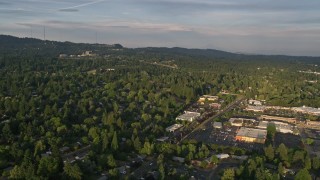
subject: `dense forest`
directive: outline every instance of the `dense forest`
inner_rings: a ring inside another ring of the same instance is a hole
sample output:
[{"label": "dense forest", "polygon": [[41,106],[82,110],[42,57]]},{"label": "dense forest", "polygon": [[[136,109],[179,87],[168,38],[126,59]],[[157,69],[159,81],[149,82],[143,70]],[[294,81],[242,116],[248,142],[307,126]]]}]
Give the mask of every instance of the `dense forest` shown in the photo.
[{"label": "dense forest", "polygon": [[[208,156],[210,145],[189,143],[179,146],[168,143],[156,143],[156,138],[166,135],[165,128],[174,123],[176,117],[192,102],[204,94],[216,94],[222,91],[239,94],[249,98],[264,100],[271,105],[320,107],[320,91],[319,76],[315,72],[320,72],[320,58],[311,57],[269,56],[235,54],[216,50],[209,50],[174,48],[142,48],[134,49],[122,47],[121,45],[79,44],[68,42],[43,41],[35,39],[0,36],[0,168],[3,175],[16,179],[72,179],[89,178],[93,174],[108,170],[112,177],[117,178],[117,174],[113,169],[134,154],[157,155],[160,176],[163,177],[169,172],[163,167],[164,159],[175,155],[185,157],[190,160],[194,157],[203,158]],[[63,163],[62,147],[69,147],[69,153],[89,146],[89,155],[84,160],[74,164]],[[252,174],[249,169],[243,177],[252,178],[260,174]],[[94,56],[77,56],[86,51],[92,51]],[[262,160],[257,157],[252,163],[256,161],[257,166],[261,166]],[[3,170],[8,166],[14,168],[9,172]],[[68,56],[60,59],[59,54],[65,54]],[[244,154],[241,149],[232,149]],[[238,177],[245,171],[237,172]],[[249,164],[241,169],[250,168]]]}]

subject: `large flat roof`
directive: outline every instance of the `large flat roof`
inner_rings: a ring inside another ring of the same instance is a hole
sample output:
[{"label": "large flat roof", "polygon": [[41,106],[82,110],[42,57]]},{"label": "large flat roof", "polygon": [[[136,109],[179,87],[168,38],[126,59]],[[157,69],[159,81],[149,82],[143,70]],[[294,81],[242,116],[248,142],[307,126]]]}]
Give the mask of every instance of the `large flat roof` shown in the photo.
[{"label": "large flat roof", "polygon": [[238,132],[237,135],[238,136],[247,137],[261,139],[265,139],[267,134],[267,130],[257,129],[251,128],[241,127]]},{"label": "large flat roof", "polygon": [[273,121],[260,121],[258,126],[257,126],[258,128],[267,129],[268,125],[270,124],[274,124],[276,127],[277,131],[281,132],[282,131],[292,131],[292,126],[290,124],[281,122]]},{"label": "large flat roof", "polygon": [[181,115],[176,118],[176,119],[185,120],[189,120],[193,118],[201,116],[200,115],[200,113],[196,112],[186,112],[186,113]]}]

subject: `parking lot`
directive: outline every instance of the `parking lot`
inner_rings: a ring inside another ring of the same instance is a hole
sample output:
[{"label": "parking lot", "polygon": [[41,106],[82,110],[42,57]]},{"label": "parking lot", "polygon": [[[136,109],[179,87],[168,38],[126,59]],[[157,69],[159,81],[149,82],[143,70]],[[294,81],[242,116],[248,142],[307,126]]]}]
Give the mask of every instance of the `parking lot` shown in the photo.
[{"label": "parking lot", "polygon": [[288,147],[289,148],[294,148],[301,147],[303,146],[301,141],[301,137],[298,135],[291,134],[287,133],[276,133],[274,141],[275,141],[275,145],[278,146],[282,143]]},{"label": "parking lot", "polygon": [[235,146],[241,148],[243,148],[249,150],[254,150],[259,151],[263,150],[264,145],[263,144],[255,143],[248,143],[240,141],[235,141],[235,137],[239,128],[240,127],[228,126],[224,126],[223,128],[219,129],[213,127],[213,122],[211,122],[206,124],[203,128],[193,132],[188,137],[189,140],[193,139],[198,141],[199,142],[222,145],[227,146]]}]

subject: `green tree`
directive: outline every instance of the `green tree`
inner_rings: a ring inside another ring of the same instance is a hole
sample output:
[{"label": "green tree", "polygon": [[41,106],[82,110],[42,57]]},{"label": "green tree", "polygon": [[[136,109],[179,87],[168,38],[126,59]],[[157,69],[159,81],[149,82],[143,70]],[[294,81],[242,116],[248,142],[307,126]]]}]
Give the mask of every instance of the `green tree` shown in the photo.
[{"label": "green tree", "polygon": [[64,174],[66,174],[69,178],[74,179],[81,179],[83,174],[82,173],[78,165],[76,164],[73,165],[68,162],[66,163],[65,163],[63,168],[64,172]]},{"label": "green tree", "polygon": [[249,176],[253,176],[253,175],[257,168],[257,164],[252,158],[249,162],[247,167],[248,173]]},{"label": "green tree", "polygon": [[314,140],[310,138],[307,138],[305,141],[307,145],[313,145],[314,144]]},{"label": "green tree", "polygon": [[18,166],[16,165],[10,172],[10,176],[8,176],[12,179],[33,179],[37,178],[37,177],[35,173],[35,169],[33,164],[31,163],[22,163],[22,165]]},{"label": "green tree", "polygon": [[111,169],[108,171],[110,176],[113,178],[111,179],[118,179],[119,175],[119,170],[116,168],[112,169]]},{"label": "green tree", "polygon": [[284,174],[284,170],[285,170],[282,163],[280,162],[278,166],[278,172],[281,176],[282,175]]},{"label": "green tree", "polygon": [[278,173],[274,173],[272,176],[271,180],[280,180],[280,177]]},{"label": "green tree", "polygon": [[319,158],[315,157],[312,159],[312,167],[314,170],[318,170],[320,167],[320,162]]},{"label": "green tree", "polygon": [[265,149],[264,147],[265,156],[267,157],[268,161],[272,161],[274,158],[274,150],[271,144],[267,147]]},{"label": "green tree", "polygon": [[294,151],[296,152],[294,153],[292,161],[295,163],[302,163],[304,160],[305,155],[303,154],[305,154],[304,151],[300,150],[296,150],[298,151]]},{"label": "green tree", "polygon": [[113,135],[112,142],[111,143],[111,147],[114,151],[118,150],[119,146],[118,144],[118,140],[116,130]]},{"label": "green tree", "polygon": [[269,123],[267,127],[267,134],[269,139],[273,141],[276,131],[276,127],[274,123]]},{"label": "green tree", "polygon": [[140,153],[144,154],[151,155],[153,151],[154,145],[149,143],[148,141],[145,141],[144,146],[140,151]]},{"label": "green tree", "polygon": [[102,142],[102,152],[103,152],[108,148],[109,142],[108,136],[106,131],[103,131],[101,134],[102,138],[101,136]]},{"label": "green tree", "polygon": [[116,166],[116,162],[112,154],[109,154],[107,157],[107,163],[109,167],[115,167]]},{"label": "green tree", "polygon": [[89,130],[88,136],[92,138],[93,139],[97,139],[95,138],[99,137],[98,132],[98,128],[94,127],[91,127]]},{"label": "green tree", "polygon": [[210,161],[211,159],[211,163],[216,164],[220,161],[219,160],[216,155],[212,155]]},{"label": "green tree", "polygon": [[23,169],[19,166],[16,165],[10,172],[10,176],[8,176],[12,179],[25,179],[24,169]]},{"label": "green tree", "polygon": [[278,153],[281,160],[283,161],[287,161],[288,160],[288,156],[287,147],[282,143],[281,143],[278,148],[277,150],[277,154]]},{"label": "green tree", "polygon": [[163,161],[164,163],[164,158],[163,154],[160,154],[157,159],[157,163],[160,175],[159,179],[164,180],[165,178],[165,171]]},{"label": "green tree", "polygon": [[309,156],[307,154],[306,156],[304,164],[304,167],[308,170],[310,170],[312,166],[311,160]]},{"label": "green tree", "polygon": [[229,168],[225,170],[224,171],[224,172],[221,178],[221,180],[234,180],[235,176],[235,174],[234,169]]},{"label": "green tree", "polygon": [[312,175],[310,175],[308,170],[304,168],[305,169],[302,169],[296,174],[294,179],[297,180],[311,180],[312,179],[311,176]]},{"label": "green tree", "polygon": [[41,175],[43,177],[52,177],[52,178],[58,174],[59,172],[59,161],[56,159],[50,156],[49,157],[45,157],[41,158],[37,172],[37,174]]},{"label": "green tree", "polygon": [[2,129],[2,135],[5,139],[6,138],[7,141],[10,141],[13,137],[13,136],[9,123],[5,123],[5,124]]},{"label": "green tree", "polygon": [[135,149],[138,151],[140,151],[141,147],[141,143],[139,137],[137,136],[134,140],[133,144]]}]

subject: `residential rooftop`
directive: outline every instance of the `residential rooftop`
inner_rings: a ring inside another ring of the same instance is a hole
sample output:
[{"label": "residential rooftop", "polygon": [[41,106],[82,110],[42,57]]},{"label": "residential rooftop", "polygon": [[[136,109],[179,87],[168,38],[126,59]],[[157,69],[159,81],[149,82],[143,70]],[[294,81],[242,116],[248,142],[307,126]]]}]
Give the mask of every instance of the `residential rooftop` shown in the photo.
[{"label": "residential rooftop", "polygon": [[166,131],[169,132],[173,132],[178,129],[182,127],[184,125],[180,124],[174,124],[166,128]]}]

